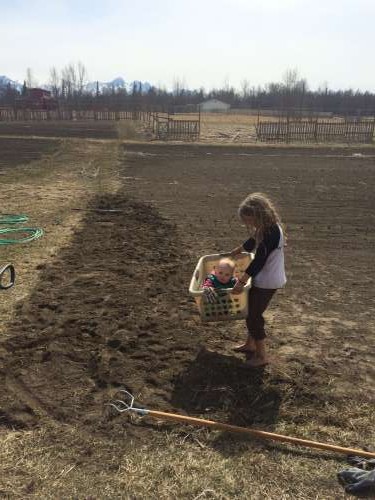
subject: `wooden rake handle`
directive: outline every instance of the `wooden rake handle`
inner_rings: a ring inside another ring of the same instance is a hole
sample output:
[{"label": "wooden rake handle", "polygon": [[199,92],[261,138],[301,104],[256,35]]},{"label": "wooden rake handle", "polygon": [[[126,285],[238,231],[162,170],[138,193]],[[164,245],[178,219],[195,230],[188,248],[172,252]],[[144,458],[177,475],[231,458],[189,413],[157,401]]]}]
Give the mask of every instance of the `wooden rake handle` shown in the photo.
[{"label": "wooden rake handle", "polygon": [[375,453],[356,449],[343,447],[309,440],[301,439],[269,432],[251,429],[217,422],[208,420],[158,411],[149,410],[145,412],[145,414],[154,418],[189,424],[196,426],[207,427],[219,430],[238,433],[247,434],[257,438],[276,441],[284,442],[311,448],[315,448],[348,455],[355,455],[368,458],[375,458]]}]

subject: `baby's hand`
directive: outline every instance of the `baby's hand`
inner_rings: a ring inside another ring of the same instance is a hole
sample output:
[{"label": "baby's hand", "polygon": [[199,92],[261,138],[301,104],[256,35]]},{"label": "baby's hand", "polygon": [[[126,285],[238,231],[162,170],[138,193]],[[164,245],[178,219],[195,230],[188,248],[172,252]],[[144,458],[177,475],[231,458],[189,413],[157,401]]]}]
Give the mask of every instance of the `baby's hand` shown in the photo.
[{"label": "baby's hand", "polygon": [[213,303],[217,302],[217,295],[213,287],[204,287],[203,290],[203,297],[205,302],[213,304]]}]

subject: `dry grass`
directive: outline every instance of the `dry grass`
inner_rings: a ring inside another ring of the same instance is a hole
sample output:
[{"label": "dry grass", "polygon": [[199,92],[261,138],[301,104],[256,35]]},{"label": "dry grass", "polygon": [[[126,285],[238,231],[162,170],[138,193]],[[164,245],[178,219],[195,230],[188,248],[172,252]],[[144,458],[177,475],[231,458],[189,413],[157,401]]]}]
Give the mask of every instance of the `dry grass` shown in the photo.
[{"label": "dry grass", "polygon": [[110,440],[94,436],[85,436],[79,429],[44,425],[43,428],[25,432],[14,431],[1,436],[1,495],[13,498],[24,498],[26,494],[36,498],[144,498],[156,499],[185,498],[189,499],[202,498],[229,499],[235,498],[268,499],[314,499],[334,498],[344,498],[334,478],[340,464],[332,456],[256,443],[246,439],[215,433],[204,433],[187,427],[181,430],[159,430],[143,442],[133,441],[125,436],[115,436]]},{"label": "dry grass", "polygon": [[[253,115],[236,114],[226,113],[201,113],[201,142],[228,143],[256,143],[256,136],[255,127],[257,123],[258,117]],[[262,121],[273,121],[274,117],[261,117]]]},{"label": "dry grass", "polygon": [[151,134],[147,131],[147,127],[145,123],[128,120],[124,120],[123,121],[119,121],[116,125],[118,136],[120,140],[131,141],[141,141],[151,137]]},{"label": "dry grass", "polygon": [[[229,126],[236,125],[255,126],[259,117],[251,115],[225,113],[201,113],[201,121],[203,125],[207,127],[216,125]],[[267,120],[271,121],[275,119],[272,117],[262,117],[262,121]]]}]

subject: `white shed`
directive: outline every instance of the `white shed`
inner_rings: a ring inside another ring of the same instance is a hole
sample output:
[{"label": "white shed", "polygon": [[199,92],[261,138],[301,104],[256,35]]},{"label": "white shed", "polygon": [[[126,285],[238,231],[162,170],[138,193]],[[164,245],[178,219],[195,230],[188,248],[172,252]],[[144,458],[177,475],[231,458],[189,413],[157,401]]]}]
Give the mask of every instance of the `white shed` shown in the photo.
[{"label": "white shed", "polygon": [[225,112],[229,110],[230,109],[230,105],[226,103],[216,99],[210,99],[199,104],[200,110],[202,112]]}]

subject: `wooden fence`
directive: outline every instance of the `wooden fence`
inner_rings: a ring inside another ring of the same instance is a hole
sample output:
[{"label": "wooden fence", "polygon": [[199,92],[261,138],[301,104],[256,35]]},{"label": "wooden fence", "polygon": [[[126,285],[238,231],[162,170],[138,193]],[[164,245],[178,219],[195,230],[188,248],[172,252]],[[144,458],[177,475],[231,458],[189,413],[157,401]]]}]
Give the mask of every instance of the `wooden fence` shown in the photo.
[{"label": "wooden fence", "polygon": [[153,113],[153,120],[152,129],[158,140],[170,140],[193,141],[198,140],[200,136],[200,113],[190,119],[186,119],[186,114],[184,114],[182,120],[177,114],[161,113]]},{"label": "wooden fence", "polygon": [[303,142],[331,142],[354,143],[370,143],[373,141],[375,126],[375,120],[365,120],[367,121],[345,122],[338,123],[332,122],[306,121],[295,121],[261,122],[257,124],[256,129],[257,138],[261,141],[286,142],[302,141]]},{"label": "wooden fence", "polygon": [[199,139],[200,133],[200,113],[191,116],[184,114],[175,114],[134,110],[121,111],[67,110],[24,110],[0,109],[0,121],[12,122],[17,121],[89,121],[93,120],[98,121],[114,121],[129,120],[146,122],[159,140],[172,140],[193,141]]},{"label": "wooden fence", "polygon": [[0,109],[0,121],[40,121],[79,120],[107,120],[111,121],[120,120],[136,120],[149,122],[151,119],[151,112],[134,110],[126,111],[111,111],[107,110],[103,111],[85,110],[33,110],[20,110]]}]

